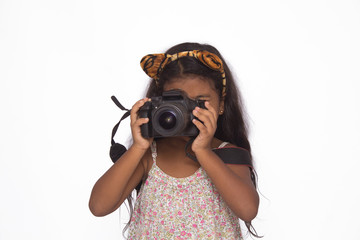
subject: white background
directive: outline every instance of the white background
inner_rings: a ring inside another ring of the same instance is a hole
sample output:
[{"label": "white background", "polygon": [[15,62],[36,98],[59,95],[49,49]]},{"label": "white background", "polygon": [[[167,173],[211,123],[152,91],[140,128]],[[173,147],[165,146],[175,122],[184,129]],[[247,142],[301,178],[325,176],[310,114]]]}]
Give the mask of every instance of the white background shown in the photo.
[{"label": "white background", "polygon": [[[92,216],[87,205],[92,185],[112,164],[108,154],[111,130],[123,113],[112,102],[109,96],[114,95],[128,108],[144,94],[148,79],[139,66],[139,61],[144,54],[162,52],[172,45],[186,41],[209,43],[218,48],[234,71],[246,105],[251,127],[250,139],[259,177],[261,207],[253,225],[266,240],[311,239],[360,240],[359,146],[360,142],[359,82],[360,78],[360,1],[354,1],[217,1],[114,1],[84,0],[40,1],[0,0],[0,229],[0,239],[122,239],[119,211],[102,218]],[[124,121],[116,140],[125,143],[129,136],[129,121]]]}]

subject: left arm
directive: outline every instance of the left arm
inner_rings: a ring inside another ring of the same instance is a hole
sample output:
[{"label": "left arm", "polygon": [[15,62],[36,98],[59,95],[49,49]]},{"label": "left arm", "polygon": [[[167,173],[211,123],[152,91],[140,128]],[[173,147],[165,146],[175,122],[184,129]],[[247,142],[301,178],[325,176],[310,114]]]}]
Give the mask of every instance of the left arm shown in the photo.
[{"label": "left arm", "polygon": [[193,113],[201,122],[195,119],[192,121],[196,125],[200,132],[192,144],[192,149],[201,165],[216,187],[223,199],[233,212],[241,219],[246,222],[249,222],[256,217],[259,204],[259,197],[251,178],[250,172],[248,166],[230,164],[226,164],[211,150],[211,142],[216,131],[218,114],[214,108],[206,101],[205,105],[207,109],[197,108],[194,109]]},{"label": "left arm", "polygon": [[250,167],[242,165],[226,164],[210,149],[207,151],[197,151],[196,156],[199,162],[216,187],[223,199],[233,212],[241,219],[246,222],[249,222],[256,217],[259,204],[259,197],[251,178],[249,168]]}]

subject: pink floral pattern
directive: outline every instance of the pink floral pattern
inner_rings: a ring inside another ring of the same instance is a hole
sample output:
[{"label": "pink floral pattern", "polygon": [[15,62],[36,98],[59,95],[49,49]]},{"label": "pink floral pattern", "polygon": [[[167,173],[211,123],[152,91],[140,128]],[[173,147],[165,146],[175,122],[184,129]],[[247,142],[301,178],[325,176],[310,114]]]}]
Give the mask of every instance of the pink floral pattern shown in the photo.
[{"label": "pink floral pattern", "polygon": [[238,240],[243,239],[240,230],[239,220],[231,210],[225,203],[204,170],[200,167],[193,175],[185,178],[178,178],[172,177],[163,172],[156,164],[156,143],[154,142],[152,146],[153,158],[153,164],[147,179],[141,188],[135,204],[134,211],[130,225],[128,239],[133,240],[147,239],[166,240],[174,239],[178,240],[189,239],[215,239]]}]

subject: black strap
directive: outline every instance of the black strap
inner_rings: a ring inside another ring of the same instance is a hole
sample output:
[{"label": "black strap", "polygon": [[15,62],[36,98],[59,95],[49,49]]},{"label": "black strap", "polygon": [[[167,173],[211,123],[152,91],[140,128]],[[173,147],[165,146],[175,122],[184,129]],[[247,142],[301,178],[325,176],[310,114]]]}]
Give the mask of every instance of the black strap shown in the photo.
[{"label": "black strap", "polygon": [[[213,149],[213,152],[218,155],[223,162],[227,164],[236,164],[247,165],[252,168],[253,168],[251,158],[249,152],[245,149],[237,147],[222,147],[224,148],[219,148]],[[196,138],[191,138],[187,143],[185,147],[186,156],[197,162],[196,156],[195,156],[188,151],[188,149],[192,144],[195,139]]]},{"label": "black strap", "polygon": [[127,109],[120,104],[120,103],[115,96],[112,96],[111,98],[113,101],[121,110],[126,111],[124,115],[123,115],[119,121],[114,127],[112,131],[111,143],[112,145],[115,144],[114,137],[121,122],[123,120],[129,116],[131,110]]},{"label": "black strap", "polygon": [[224,163],[229,164],[235,164],[248,165],[249,167],[253,167],[252,164],[251,158],[249,152],[245,149],[237,147],[225,147],[221,148],[213,149],[213,153],[214,152],[222,159]]},{"label": "black strap", "polygon": [[119,102],[115,96],[112,96],[111,98],[116,105],[122,110],[130,111],[132,110],[127,109],[120,104],[122,103]]},{"label": "black strap", "polygon": [[110,156],[111,160],[115,163],[121,156],[122,154],[126,152],[126,148],[122,145],[114,141],[114,137],[122,120],[123,120],[129,116],[131,110],[127,109],[121,105],[119,101],[117,100],[115,96],[110,97],[113,101],[121,110],[126,111],[123,115],[119,121],[114,127],[112,131],[111,141]]}]

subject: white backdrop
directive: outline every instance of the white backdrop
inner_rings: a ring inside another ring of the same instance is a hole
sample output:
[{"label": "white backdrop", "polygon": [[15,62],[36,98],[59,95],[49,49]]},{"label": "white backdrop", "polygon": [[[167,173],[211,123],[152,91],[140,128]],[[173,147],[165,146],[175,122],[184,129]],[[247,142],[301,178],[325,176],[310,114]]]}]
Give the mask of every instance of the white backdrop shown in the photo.
[{"label": "white backdrop", "polygon": [[[254,223],[257,230],[266,240],[331,239],[360,240],[359,218],[360,210],[359,174],[360,114],[359,105],[360,57],[360,1],[278,1],[114,1],[84,0],[40,1],[0,0],[0,195],[0,239],[122,239],[119,211],[102,218],[92,216],[87,205],[92,185],[112,164],[108,155],[111,129],[123,114],[112,102],[109,97],[114,94],[128,108],[143,95],[148,82],[139,65],[140,58],[149,53],[162,52],[172,45],[186,41],[210,43],[219,49],[235,73],[244,98],[251,126],[250,138],[259,177],[259,185],[262,196],[259,214]],[[116,140],[124,143],[130,134],[128,121],[124,121]],[[121,216],[126,219],[125,210]]]}]

